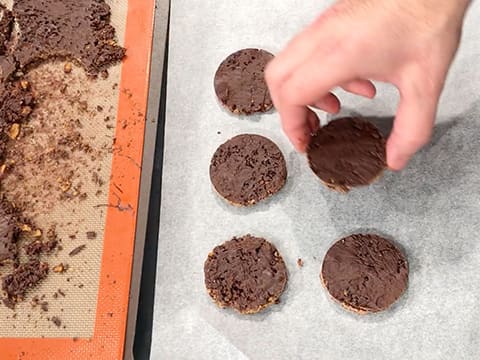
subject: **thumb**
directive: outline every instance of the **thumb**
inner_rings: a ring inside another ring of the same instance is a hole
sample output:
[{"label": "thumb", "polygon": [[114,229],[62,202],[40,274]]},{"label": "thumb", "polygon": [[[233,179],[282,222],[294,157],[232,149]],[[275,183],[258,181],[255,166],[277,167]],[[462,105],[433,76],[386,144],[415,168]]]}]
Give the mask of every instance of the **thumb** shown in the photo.
[{"label": "thumb", "polygon": [[425,145],[430,139],[435,120],[440,90],[431,91],[411,85],[401,89],[400,88],[401,98],[394,123],[392,132],[387,143],[387,163],[390,169],[395,170],[400,170],[405,167],[413,155]]}]

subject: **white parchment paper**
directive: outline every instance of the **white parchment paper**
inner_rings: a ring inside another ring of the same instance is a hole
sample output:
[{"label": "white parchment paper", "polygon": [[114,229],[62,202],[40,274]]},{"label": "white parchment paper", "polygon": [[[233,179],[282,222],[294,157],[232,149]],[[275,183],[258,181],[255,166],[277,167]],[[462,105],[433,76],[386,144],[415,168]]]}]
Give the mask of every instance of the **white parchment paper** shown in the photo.
[{"label": "white parchment paper", "polygon": [[[167,115],[152,359],[474,359],[480,356],[480,29],[480,2],[474,1],[467,19],[462,46],[450,74],[441,103],[437,126],[431,144],[418,154],[406,170],[400,173],[388,173],[374,185],[343,195],[325,189],[310,170],[304,157],[296,153],[281,132],[277,113],[249,118],[238,118],[221,109],[214,94],[213,77],[218,64],[230,53],[245,47],[260,47],[276,53],[330,2],[317,0],[252,0],[248,1],[206,0],[174,0],[171,15]],[[393,308],[383,314],[360,316],[348,313],[331,301],[319,280],[321,262],[329,246],[342,236],[361,230],[371,230],[391,237],[404,249],[409,259],[410,279],[407,292]],[[264,237],[273,242],[283,255],[289,270],[289,284],[280,304],[258,315],[240,316],[231,311],[218,309],[204,290],[203,263],[212,248],[234,236],[247,233]],[[267,136],[278,144],[287,159],[289,175],[286,187],[272,199],[251,209],[234,209],[216,197],[209,180],[210,158],[219,144],[240,133],[255,133]],[[344,106],[342,114],[363,114],[387,130],[398,101],[396,90],[380,84],[377,98],[371,101],[338,92]],[[297,258],[303,258],[304,268],[296,267]]]}]

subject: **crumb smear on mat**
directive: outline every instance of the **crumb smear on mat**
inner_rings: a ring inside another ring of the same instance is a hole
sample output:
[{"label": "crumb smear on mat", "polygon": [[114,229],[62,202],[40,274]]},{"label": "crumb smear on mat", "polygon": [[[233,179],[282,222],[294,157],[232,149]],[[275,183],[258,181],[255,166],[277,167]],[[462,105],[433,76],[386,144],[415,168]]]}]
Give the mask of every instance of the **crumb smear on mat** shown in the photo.
[{"label": "crumb smear on mat", "polygon": [[[40,284],[53,276],[60,276],[71,268],[55,258],[63,249],[63,241],[69,241],[70,257],[80,254],[87,247],[74,242],[77,232],[72,237],[60,238],[52,221],[37,223],[33,218],[47,218],[56,207],[77,202],[87,201],[89,196],[103,194],[104,174],[96,163],[112,153],[112,138],[100,146],[84,135],[83,126],[93,119],[111,133],[114,107],[107,108],[103,105],[90,104],[83,99],[87,93],[85,83],[79,84],[77,71],[84,71],[91,80],[99,75],[103,78],[108,77],[108,70],[124,58],[126,50],[117,44],[116,30],[110,23],[111,8],[102,0],[14,0],[11,11],[0,3],[0,273],[2,288],[1,302],[11,310],[32,295],[32,309],[37,306],[45,312],[49,311],[49,303],[36,293]],[[56,315],[49,318],[55,326],[64,329],[63,321]],[[54,299],[64,298],[67,293],[60,289],[49,295]],[[97,238],[97,231],[83,232],[85,238],[92,240]],[[58,60],[67,61],[60,69],[55,65]],[[96,188],[97,194],[88,194],[86,188]],[[89,179],[82,179],[82,171],[90,172]],[[95,117],[90,109],[96,105]],[[99,122],[99,111],[105,114]],[[80,288],[83,284],[72,284]],[[66,76],[71,78],[64,82]],[[69,227],[76,226],[70,222]]]}]

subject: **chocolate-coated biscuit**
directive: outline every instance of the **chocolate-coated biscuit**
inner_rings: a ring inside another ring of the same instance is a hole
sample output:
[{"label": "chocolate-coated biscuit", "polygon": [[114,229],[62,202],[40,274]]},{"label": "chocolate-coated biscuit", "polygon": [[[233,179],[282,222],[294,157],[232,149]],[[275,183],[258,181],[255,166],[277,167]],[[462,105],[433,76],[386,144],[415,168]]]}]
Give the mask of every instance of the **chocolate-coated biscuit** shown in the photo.
[{"label": "chocolate-coated biscuit", "polygon": [[358,118],[343,118],[331,121],[328,125],[322,127],[311,137],[307,152],[309,163],[312,170],[322,181],[325,185],[334,190],[342,192],[347,192],[354,187],[368,185],[375,181],[382,173],[386,166],[385,140],[377,128],[368,121]]},{"label": "chocolate-coated biscuit", "polygon": [[389,241],[375,234],[354,234],[338,241],[326,252],[321,271],[321,279],[324,286],[333,298],[340,303],[347,309],[361,314],[378,312],[386,309],[394,303],[405,291],[408,281],[408,266],[406,257],[396,246]]},{"label": "chocolate-coated biscuit", "polygon": [[212,158],[210,168],[210,178],[213,185],[218,194],[234,205],[241,206],[250,206],[278,192],[285,183],[287,175],[286,163],[283,155],[279,148],[270,140],[260,135],[248,134],[244,134],[233,137],[218,148]]},{"label": "chocolate-coated biscuit", "polygon": [[208,293],[221,308],[230,307],[243,314],[257,313],[268,306],[277,302],[284,290],[288,279],[287,270],[284,262],[276,247],[264,239],[247,235],[239,238],[234,238],[214,248],[207,258],[204,265],[205,283]]},{"label": "chocolate-coated biscuit", "polygon": [[216,72],[214,80],[214,86],[217,97],[223,105],[233,113],[247,115],[258,112],[268,112],[273,106],[273,105],[264,76],[264,70],[266,65],[275,56],[264,50],[251,48],[240,50],[228,56],[220,65]]}]

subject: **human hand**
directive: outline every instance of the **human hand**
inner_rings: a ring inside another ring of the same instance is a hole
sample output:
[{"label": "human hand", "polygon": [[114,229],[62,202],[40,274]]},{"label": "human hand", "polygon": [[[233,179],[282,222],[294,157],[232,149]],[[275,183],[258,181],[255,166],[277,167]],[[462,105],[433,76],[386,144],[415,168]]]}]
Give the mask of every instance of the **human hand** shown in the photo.
[{"label": "human hand", "polygon": [[399,89],[400,99],[392,132],[387,143],[387,164],[393,170],[401,170],[416,152],[429,141],[434,123],[438,104],[447,73],[458,47],[464,15],[470,0],[340,0],[291,41],[288,45],[266,68],[266,78],[274,104],[281,117],[283,129],[296,148],[302,152],[306,150],[310,136],[319,126],[318,117],[307,106],[313,106],[334,114],[340,110],[340,101],[329,91],[338,86],[349,92],[370,98],[375,96],[376,90],[371,80],[391,83]]}]

